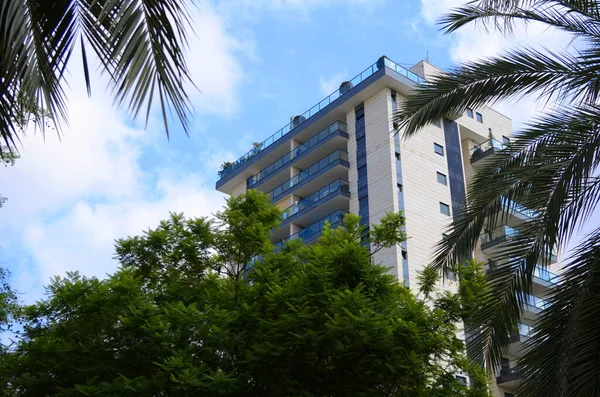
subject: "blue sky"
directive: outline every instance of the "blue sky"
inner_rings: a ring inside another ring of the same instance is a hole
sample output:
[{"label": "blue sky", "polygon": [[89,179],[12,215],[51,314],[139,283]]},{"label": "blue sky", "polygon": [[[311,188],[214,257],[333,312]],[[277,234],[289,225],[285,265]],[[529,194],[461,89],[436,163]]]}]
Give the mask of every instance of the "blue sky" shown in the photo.
[{"label": "blue sky", "polygon": [[[52,131],[45,138],[31,129],[23,140],[22,157],[15,166],[0,170],[0,194],[9,198],[0,212],[0,264],[13,272],[13,283],[27,302],[41,298],[50,277],[79,269],[82,274],[102,276],[113,271],[118,264],[112,259],[114,239],[140,233],[168,216],[170,211],[183,212],[190,216],[208,216],[223,206],[223,195],[214,191],[217,170],[223,161],[236,159],[249,149],[252,141],[262,141],[287,123],[290,116],[302,113],[336,88],[342,81],[352,77],[384,55],[401,64],[412,65],[427,56],[437,67],[446,68],[457,62],[495,54],[511,46],[535,42],[555,49],[567,44],[566,38],[537,28],[517,29],[514,37],[506,39],[497,34],[485,34],[469,28],[449,36],[442,36],[433,22],[439,15],[462,2],[457,0],[204,0],[194,15],[196,37],[192,38],[188,61],[195,82],[201,92],[193,91],[191,97],[195,110],[193,128],[188,138],[179,128],[173,128],[170,141],[166,137],[157,114],[153,115],[147,127],[114,108],[103,77],[96,76],[92,99],[85,94],[79,64],[71,65],[69,99],[70,125],[61,131],[60,141]],[[518,105],[501,105],[500,109],[521,123],[537,109],[534,101],[528,100]]]}]

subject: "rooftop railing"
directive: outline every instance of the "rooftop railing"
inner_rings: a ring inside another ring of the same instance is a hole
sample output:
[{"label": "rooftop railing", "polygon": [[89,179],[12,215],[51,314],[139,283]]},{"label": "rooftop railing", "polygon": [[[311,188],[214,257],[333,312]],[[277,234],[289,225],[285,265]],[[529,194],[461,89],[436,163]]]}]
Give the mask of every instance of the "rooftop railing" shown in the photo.
[{"label": "rooftop railing", "polygon": [[[293,117],[289,123],[251,150],[227,167],[218,172],[219,179],[221,179],[240,167],[249,160],[297,127],[325,108],[344,94],[346,91],[340,88],[300,115]],[[362,72],[349,81],[346,87],[355,87],[379,70],[386,67],[396,72],[419,85],[425,83],[425,79],[385,57],[381,57],[377,62],[369,66]]]}]

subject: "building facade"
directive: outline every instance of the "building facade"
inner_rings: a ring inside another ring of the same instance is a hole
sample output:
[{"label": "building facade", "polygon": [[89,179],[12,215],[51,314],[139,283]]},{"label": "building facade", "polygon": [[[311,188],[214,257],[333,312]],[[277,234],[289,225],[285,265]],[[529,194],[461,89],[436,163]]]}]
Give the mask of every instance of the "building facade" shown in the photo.
[{"label": "building facade", "polygon": [[[442,72],[423,60],[408,70],[385,57],[381,58],[351,80],[341,83],[340,88],[304,113],[290,117],[290,123],[219,172],[216,189],[224,193],[238,195],[249,189],[263,190],[284,211],[281,227],[272,234],[274,244],[282,244],[288,239],[301,238],[306,244],[316,240],[327,220],[336,227],[347,212],[358,213],[364,225],[375,223],[386,213],[402,211],[405,217],[408,240],[400,246],[384,249],[374,254],[374,260],[386,266],[399,280],[414,290],[418,289],[417,273],[432,260],[436,245],[443,237],[449,223],[464,203],[468,184],[478,166],[510,140],[513,125],[510,119],[488,107],[469,109],[463,114],[426,127],[409,139],[403,139],[392,122],[392,115],[408,93],[418,84]],[[520,354],[519,349],[530,331],[531,323],[544,304],[543,297],[553,279],[551,273],[540,270],[537,275],[529,309],[524,315],[520,332],[492,383],[494,396],[514,397],[516,372],[512,369]],[[494,253],[497,246],[514,232],[513,226],[527,219],[527,210],[513,211],[506,225],[485,231],[474,253],[476,259],[487,263]],[[456,288],[456,282],[450,277],[441,282],[440,288]]]}]

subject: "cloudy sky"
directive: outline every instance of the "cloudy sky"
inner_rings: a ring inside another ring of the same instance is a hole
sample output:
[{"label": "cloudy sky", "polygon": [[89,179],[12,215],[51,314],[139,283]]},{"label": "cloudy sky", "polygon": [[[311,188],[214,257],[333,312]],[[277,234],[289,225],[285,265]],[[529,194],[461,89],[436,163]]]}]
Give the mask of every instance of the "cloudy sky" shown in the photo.
[{"label": "cloudy sky", "polygon": [[[22,156],[14,166],[0,169],[0,194],[9,198],[0,212],[0,266],[9,268],[13,275],[12,283],[28,302],[41,298],[50,277],[78,269],[82,274],[102,276],[113,271],[117,264],[112,260],[114,239],[140,233],[168,216],[170,212],[184,212],[189,216],[211,215],[222,206],[225,197],[214,190],[217,170],[223,161],[236,159],[248,150],[252,141],[261,141],[286,124],[291,115],[302,113],[334,90],[341,81],[351,78],[385,54],[394,61],[409,66],[428,56],[433,64],[445,69],[458,62],[496,54],[511,46],[535,43],[556,49],[568,44],[568,38],[547,31],[535,25],[518,29],[510,39],[468,28],[444,37],[435,26],[436,19],[451,7],[463,2],[452,0],[203,0],[194,15],[196,35],[192,40],[188,58],[195,82],[200,91],[191,93],[195,109],[193,128],[189,137],[176,128],[168,141],[158,117],[151,119],[147,128],[113,107],[111,97],[104,89],[106,82],[98,75],[90,99],[86,94],[79,65],[72,64],[69,95],[70,125],[60,133],[48,132],[45,137],[30,131],[23,141]],[[507,104],[498,107],[519,122],[526,120],[537,108],[529,99],[518,106]]]}]

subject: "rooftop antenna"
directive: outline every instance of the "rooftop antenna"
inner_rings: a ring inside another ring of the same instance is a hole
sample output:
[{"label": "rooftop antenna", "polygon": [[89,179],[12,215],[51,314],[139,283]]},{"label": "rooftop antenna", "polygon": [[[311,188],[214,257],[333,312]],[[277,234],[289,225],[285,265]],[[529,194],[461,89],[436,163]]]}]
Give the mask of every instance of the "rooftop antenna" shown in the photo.
[{"label": "rooftop antenna", "polygon": [[426,56],[425,61],[428,62],[429,62],[429,52],[427,49],[426,54]]}]

